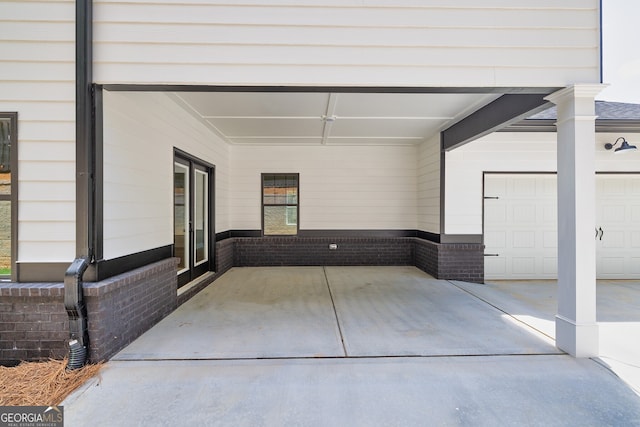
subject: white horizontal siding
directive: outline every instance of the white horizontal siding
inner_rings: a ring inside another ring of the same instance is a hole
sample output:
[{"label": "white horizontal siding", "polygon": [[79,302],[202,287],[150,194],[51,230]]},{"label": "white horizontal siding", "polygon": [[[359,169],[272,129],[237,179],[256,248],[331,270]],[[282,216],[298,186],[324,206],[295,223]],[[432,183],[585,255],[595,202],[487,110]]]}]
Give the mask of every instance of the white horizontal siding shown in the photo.
[{"label": "white horizontal siding", "polygon": [[56,203],[51,203],[47,200],[42,201],[23,201],[20,205],[20,218],[23,223],[32,222],[34,223],[42,220],[42,214],[44,210],[47,214],[46,217],[48,221],[65,222],[75,216],[75,201],[56,201]]},{"label": "white horizontal siding", "polygon": [[[458,26],[471,18],[470,13],[476,20],[473,27],[488,26],[556,26],[567,23],[563,15],[574,14],[579,15],[571,20],[575,26],[586,26],[590,24],[589,7],[595,8],[597,4],[574,0],[558,5],[558,1],[478,2],[450,2],[446,6],[440,1],[423,1],[413,5],[391,0],[375,4],[368,2],[339,2],[317,1],[311,4],[305,2],[257,1],[241,1],[233,2],[212,0],[199,2],[159,1],[123,1],[96,0],[101,6],[101,21],[130,21],[133,16],[140,22],[157,22],[170,17],[170,22],[183,23],[215,23],[276,25],[363,26],[392,27],[397,26],[423,27],[428,26]],[[151,5],[156,16],[147,13]],[[525,16],[525,21],[516,21]],[[246,12],[242,17],[240,11]]]},{"label": "white horizontal siding", "polygon": [[445,204],[445,233],[450,234],[482,234],[483,184],[483,172],[512,171],[556,171],[555,147],[556,141],[556,133],[495,133],[458,149],[446,153],[445,182],[446,197]]},{"label": "white horizontal siding", "polygon": [[173,149],[176,147],[216,166],[215,211],[216,231],[228,230],[227,199],[228,147],[204,125],[181,108],[170,95],[162,93],[133,93],[104,91],[104,257],[109,259],[163,246],[173,244]]},{"label": "white horizontal siding", "polygon": [[[480,27],[476,28],[444,27],[376,26],[375,33],[367,26],[353,26],[347,27],[331,26],[330,31],[319,31],[315,28],[296,25],[258,25],[245,28],[240,32],[231,24],[192,24],[189,32],[178,32],[158,33],[150,30],[147,24],[124,22],[115,22],[101,23],[97,22],[94,27],[103,44],[116,43],[126,45],[130,44],[147,43],[151,46],[158,43],[166,43],[188,47],[204,45],[238,46],[262,44],[270,44],[276,46],[291,46],[291,26],[310,46],[343,47],[358,46],[365,47],[383,47],[396,46],[421,48],[429,45],[434,48],[468,48],[471,44],[461,42],[475,37],[474,45],[498,48],[515,48],[514,37],[518,37],[518,47],[559,49],[574,48],[585,49],[584,39],[592,37],[594,31],[593,27],[549,28],[544,31],[523,33],[522,29],[515,25],[511,27]],[[424,40],[431,40],[430,44]],[[164,25],[177,25],[168,23]]]},{"label": "white horizontal siding", "polygon": [[0,102],[0,112],[18,112],[19,189],[18,262],[71,262],[75,257],[75,25],[75,1],[5,1],[0,3]]},{"label": "white horizontal siding", "polygon": [[0,12],[6,22],[19,21],[46,22],[73,22],[75,15],[75,1],[55,0],[10,0],[0,3]]},{"label": "white horizontal siding", "polygon": [[[26,42],[23,40],[10,42],[4,39],[0,41],[0,49],[5,57],[10,57],[16,61],[60,62],[66,62],[64,58],[75,57],[74,46],[66,41],[53,42],[55,41],[49,41],[45,44],[37,44]],[[6,27],[1,30],[4,33],[11,33]],[[28,37],[34,37],[30,33]],[[16,33],[12,33],[14,37],[16,36]]]},{"label": "white horizontal siding", "polygon": [[[0,81],[0,88],[2,107],[28,102],[33,103],[35,102],[42,103],[41,105],[32,105],[32,108],[36,108],[49,106],[52,109],[57,109],[64,104],[72,103],[75,111],[75,89],[74,74],[71,78],[71,80],[58,82],[44,81],[23,81],[19,80],[9,81]],[[18,73],[9,77],[13,79],[19,79],[22,75]],[[46,78],[46,66],[42,70]],[[34,66],[31,63],[24,66]],[[30,110],[30,108],[26,108],[23,110]]]},{"label": "white horizontal siding", "polygon": [[515,3],[499,0],[481,2],[458,1],[450,5],[435,1],[405,2],[384,1],[370,2],[304,1],[245,1],[233,3],[212,0],[185,3],[141,0],[128,2],[96,0],[94,9],[95,77],[99,83],[134,83],[295,85],[390,85],[413,86],[563,86],[577,81],[594,82],[599,81],[599,4],[597,0],[565,1],[560,5],[553,1],[520,1]]},{"label": "white horizontal siding", "polygon": [[[75,241],[69,242],[62,240],[58,240],[49,236],[40,236],[35,240],[29,240],[20,238],[19,252],[25,255],[19,256],[18,263],[37,263],[41,262],[64,263],[69,262],[69,257],[65,256],[65,253],[70,253],[72,258],[75,251]],[[60,223],[53,222],[49,222],[50,227],[57,227]],[[22,225],[18,228],[22,229]]]},{"label": "white horizontal siding", "polygon": [[54,134],[49,136],[59,137],[63,141],[68,141],[69,127],[68,121],[69,117],[75,117],[75,106],[73,102],[64,101],[58,102],[52,102],[40,99],[37,103],[32,101],[21,101],[3,100],[0,109],[7,112],[7,108],[12,108],[20,113],[20,120],[23,125],[37,122],[42,123],[50,122],[51,123],[58,123],[58,126],[66,126],[65,135]]},{"label": "white horizontal siding", "polygon": [[32,223],[28,222],[23,222],[20,226],[19,234],[24,241],[38,242],[44,237],[48,241],[53,242],[66,240],[69,235],[75,235],[75,225],[64,221],[53,221],[49,220],[48,222],[36,222]]},{"label": "white horizontal siding", "polygon": [[418,155],[417,159],[418,165],[417,179],[418,191],[417,197],[418,213],[417,228],[419,230],[440,234],[440,150],[439,135],[438,135],[418,146]]},{"label": "white horizontal siding", "polygon": [[[507,133],[499,132],[477,140],[458,149],[446,153],[446,175],[445,184],[446,188],[445,225],[447,234],[482,234],[483,184],[483,172],[556,172],[556,133]],[[604,143],[613,143],[620,134],[596,133],[596,144],[593,148],[596,152],[596,171],[601,172],[640,172],[640,165],[635,154],[616,156],[604,148]],[[635,135],[625,136],[630,141],[634,141]]]},{"label": "white horizontal siding", "polygon": [[[201,66],[214,73],[216,67],[261,66],[269,65],[275,56],[281,58],[278,66],[343,68],[358,67],[388,68],[390,63],[403,68],[418,68],[422,69],[437,68],[455,69],[460,68],[477,68],[494,70],[496,77],[499,69],[506,74],[504,78],[515,69],[522,70],[545,70],[545,73],[562,73],[566,70],[581,69],[589,69],[593,64],[593,51],[589,49],[578,49],[570,55],[563,49],[513,49],[495,48],[479,49],[475,47],[453,49],[449,48],[437,49],[431,52],[420,52],[413,48],[398,47],[391,49],[384,47],[343,47],[338,49],[328,46],[316,47],[311,49],[307,46],[293,46],[264,47],[258,50],[253,46],[184,46],[176,47],[167,58],[167,49],[165,45],[156,44],[147,46],[133,45],[120,45],[115,49],[106,51],[99,59],[105,63],[126,68],[130,65],[135,66],[144,63],[148,66],[166,67],[165,72],[175,69],[179,66],[185,65],[189,67]],[[547,61],[545,66],[540,61],[540,57],[545,57]]]},{"label": "white horizontal siding", "polygon": [[232,229],[261,229],[261,173],[300,173],[300,179],[300,229],[415,229],[417,212],[416,201],[416,147],[410,146],[397,147],[369,146],[258,147],[232,146],[232,180],[230,195]]}]

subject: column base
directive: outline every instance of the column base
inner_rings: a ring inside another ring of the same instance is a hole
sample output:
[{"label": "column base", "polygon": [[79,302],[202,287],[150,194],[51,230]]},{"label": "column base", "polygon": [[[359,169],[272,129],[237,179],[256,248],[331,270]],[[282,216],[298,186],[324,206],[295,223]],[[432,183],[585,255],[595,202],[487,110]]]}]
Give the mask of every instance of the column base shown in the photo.
[{"label": "column base", "polygon": [[560,315],[556,315],[556,347],[564,351],[577,358],[599,357],[599,328],[597,322],[579,324]]}]

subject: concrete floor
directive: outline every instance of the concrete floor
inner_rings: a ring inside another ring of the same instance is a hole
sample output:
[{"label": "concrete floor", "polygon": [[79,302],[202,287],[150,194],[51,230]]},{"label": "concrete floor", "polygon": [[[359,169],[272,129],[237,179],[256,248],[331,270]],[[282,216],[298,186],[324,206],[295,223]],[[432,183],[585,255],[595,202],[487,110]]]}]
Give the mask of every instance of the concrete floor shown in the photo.
[{"label": "concrete floor", "polygon": [[582,425],[640,425],[640,397],[599,360],[577,360],[557,351],[547,329],[549,303],[553,307],[552,285],[522,290],[500,284],[482,285],[436,280],[414,267],[291,267],[283,268],[234,268],[118,354],[103,370],[100,379],[89,383],[64,401],[66,425],[329,425],[333,426],[382,425]]}]

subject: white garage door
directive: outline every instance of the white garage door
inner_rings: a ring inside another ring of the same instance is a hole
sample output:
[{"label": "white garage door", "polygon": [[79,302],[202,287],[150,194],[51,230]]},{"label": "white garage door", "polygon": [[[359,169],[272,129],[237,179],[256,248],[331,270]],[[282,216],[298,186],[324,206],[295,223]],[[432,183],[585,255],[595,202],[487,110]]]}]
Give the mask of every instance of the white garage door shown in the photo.
[{"label": "white garage door", "polygon": [[[556,174],[486,174],[485,178],[484,197],[485,278],[489,280],[504,279],[553,279],[557,277],[557,221]],[[593,235],[596,241],[597,257],[597,277],[603,279],[640,279],[640,175],[601,174],[596,176],[596,225]]]}]

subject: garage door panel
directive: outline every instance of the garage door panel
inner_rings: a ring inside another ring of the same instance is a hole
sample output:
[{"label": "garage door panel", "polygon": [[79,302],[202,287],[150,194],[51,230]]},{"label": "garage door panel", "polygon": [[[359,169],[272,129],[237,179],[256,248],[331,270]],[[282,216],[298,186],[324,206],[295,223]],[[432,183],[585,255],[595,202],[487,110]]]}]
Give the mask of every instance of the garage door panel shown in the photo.
[{"label": "garage door panel", "polygon": [[617,231],[607,230],[605,234],[603,231],[601,242],[603,248],[616,249],[622,249],[626,247],[625,239],[626,233],[622,231]]},{"label": "garage door panel", "polygon": [[[485,179],[485,196],[500,196],[499,200],[485,199],[485,243],[487,253],[500,253],[500,257],[486,257],[485,274],[486,279],[532,279],[557,277],[557,182],[555,174],[486,174]],[[597,277],[603,279],[640,279],[640,174],[597,174],[596,179],[596,229],[602,228],[602,234],[594,232],[597,255]],[[506,232],[506,246],[497,236],[499,231]],[[498,194],[497,190],[507,188],[506,194]],[[489,264],[500,267],[488,268]]]},{"label": "garage door panel", "polygon": [[611,176],[609,179],[602,181],[601,190],[604,194],[611,196],[624,196],[625,192],[624,178],[622,177]]},{"label": "garage door panel", "polygon": [[519,223],[536,223],[536,204],[527,204],[525,205],[519,205],[513,206],[513,211],[512,221]]},{"label": "garage door panel", "polygon": [[486,246],[498,249],[502,249],[506,247],[506,232],[502,231],[487,231],[484,237]]},{"label": "garage door panel", "polygon": [[506,187],[511,189],[509,196],[510,195],[517,197],[535,196],[536,192],[536,178],[531,178],[519,177],[514,179],[512,185]]},{"label": "garage door panel", "polygon": [[[508,192],[499,199],[485,199],[485,233],[501,230],[505,231],[507,246],[502,248],[493,245],[493,238],[485,239],[486,253],[500,253],[500,258],[504,258],[504,274],[498,275],[498,268],[488,266],[500,262],[492,257],[485,257],[485,278],[504,278],[525,279],[555,276],[555,261],[545,261],[545,250],[552,252],[551,259],[555,256],[557,241],[555,234],[557,219],[555,203],[555,177],[551,175],[511,175],[493,174],[485,176],[485,196],[498,196],[494,189],[509,188]],[[498,205],[505,207],[508,214],[506,219],[492,216]]]},{"label": "garage door panel", "polygon": [[486,256],[485,259],[485,275],[492,277],[502,277],[507,275],[506,264],[506,258],[502,257],[494,256]]},{"label": "garage door panel", "polygon": [[528,277],[536,272],[536,263],[534,257],[512,257],[512,274],[515,276],[523,276]]},{"label": "garage door panel", "polygon": [[555,198],[557,193],[557,187],[556,180],[554,179],[546,179],[542,181],[541,188],[542,190],[541,195],[553,198]]},{"label": "garage door panel", "polygon": [[625,219],[625,213],[626,207],[623,205],[611,205],[602,207],[602,215],[600,219],[607,222],[623,222]]},{"label": "garage door panel", "polygon": [[494,204],[485,206],[485,217],[489,217],[493,219],[496,223],[501,223],[506,221],[507,217],[506,206],[503,204],[497,205],[499,204]]},{"label": "garage door panel", "polygon": [[551,223],[555,224],[557,221],[557,210],[556,206],[548,206],[548,205],[543,207],[543,221],[547,223]]},{"label": "garage door panel", "polygon": [[622,275],[624,270],[624,259],[620,257],[600,257],[600,263],[599,268],[601,274],[612,275]]},{"label": "garage door panel", "polygon": [[600,185],[601,190],[598,194],[596,215],[597,227],[603,230],[602,236],[596,242],[598,260],[598,277],[605,279],[631,279],[640,278],[640,273],[634,264],[634,259],[640,258],[640,175],[636,174],[597,175],[597,180]]},{"label": "garage door panel", "polygon": [[557,258],[558,257],[555,256],[551,257],[545,257],[543,260],[543,271],[545,275],[554,277],[557,276]]},{"label": "garage door panel", "polygon": [[543,234],[543,247],[548,249],[550,248],[557,249],[557,233],[554,229],[549,231],[544,231]]},{"label": "garage door panel", "polygon": [[532,249],[536,247],[536,240],[535,235],[536,235],[535,231],[514,231],[512,234],[512,248],[532,248]]},{"label": "garage door panel", "polygon": [[507,180],[485,180],[485,195],[500,196],[504,197],[507,193]]}]

